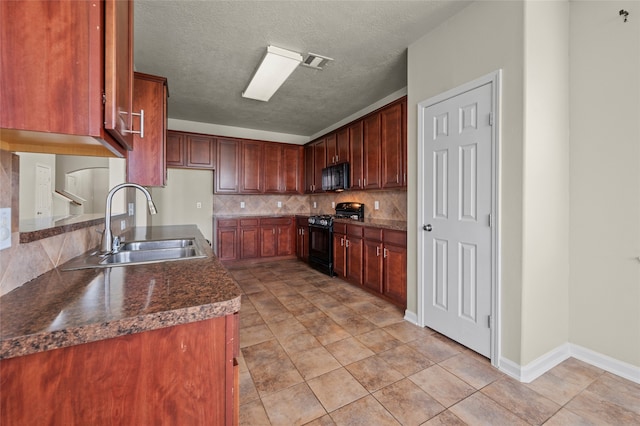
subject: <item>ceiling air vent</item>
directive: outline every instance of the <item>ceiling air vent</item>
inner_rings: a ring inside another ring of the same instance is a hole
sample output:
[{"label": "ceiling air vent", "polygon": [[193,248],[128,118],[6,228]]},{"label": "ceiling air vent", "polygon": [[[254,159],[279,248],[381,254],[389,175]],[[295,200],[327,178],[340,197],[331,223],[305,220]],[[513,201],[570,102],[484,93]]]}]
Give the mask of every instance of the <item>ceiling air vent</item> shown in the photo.
[{"label": "ceiling air vent", "polygon": [[301,64],[301,65],[316,69],[322,70],[325,65],[326,65],[328,61],[333,61],[333,59],[328,57],[323,56],[309,52],[307,56]]}]

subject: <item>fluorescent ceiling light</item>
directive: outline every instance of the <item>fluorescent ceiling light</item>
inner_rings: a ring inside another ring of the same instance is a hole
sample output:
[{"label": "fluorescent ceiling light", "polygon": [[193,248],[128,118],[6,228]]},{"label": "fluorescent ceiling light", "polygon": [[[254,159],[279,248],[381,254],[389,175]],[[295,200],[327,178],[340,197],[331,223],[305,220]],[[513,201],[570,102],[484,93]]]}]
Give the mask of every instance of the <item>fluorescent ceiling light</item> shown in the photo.
[{"label": "fluorescent ceiling light", "polygon": [[242,95],[244,97],[267,102],[278,89],[302,61],[302,55],[297,53],[273,46],[268,46],[267,51],[262,61]]}]

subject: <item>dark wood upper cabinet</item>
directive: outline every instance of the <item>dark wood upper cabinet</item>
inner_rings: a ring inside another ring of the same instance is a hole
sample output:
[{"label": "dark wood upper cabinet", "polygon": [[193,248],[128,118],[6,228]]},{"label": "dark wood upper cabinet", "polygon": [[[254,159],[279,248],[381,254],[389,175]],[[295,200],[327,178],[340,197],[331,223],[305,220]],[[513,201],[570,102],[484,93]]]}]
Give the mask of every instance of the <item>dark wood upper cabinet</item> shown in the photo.
[{"label": "dark wood upper cabinet", "polygon": [[263,142],[255,141],[247,141],[241,141],[241,167],[239,171],[240,189],[240,193],[259,193],[263,192],[263,165],[264,161],[263,156],[264,149]]},{"label": "dark wood upper cabinet", "polygon": [[282,151],[282,166],[280,178],[281,183],[279,192],[288,193],[303,193],[303,147],[294,145],[281,145]]},{"label": "dark wood upper cabinet", "polygon": [[167,109],[167,78],[139,73],[135,73],[134,80],[134,109],[145,111],[145,122],[144,135],[134,134],[134,141],[135,149],[128,152],[127,165],[127,181],[137,183],[144,186],[164,186],[166,182],[166,165],[165,158]]},{"label": "dark wood upper cabinet", "polygon": [[167,131],[166,150],[166,163],[167,167],[174,167],[181,168],[186,167],[185,147],[186,135],[179,132]]},{"label": "dark wood upper cabinet", "polygon": [[[132,43],[132,9],[130,1],[105,0],[92,2],[80,1],[0,1],[0,119],[0,126],[3,130],[3,141],[9,145],[36,145],[39,152],[124,156],[125,150],[133,147],[133,138],[129,124],[131,120],[133,88]],[[59,144],[60,135],[65,135],[66,144]],[[96,139],[103,145],[95,145]]]},{"label": "dark wood upper cabinet", "polygon": [[264,191],[269,192],[276,193],[280,191],[281,179],[281,173],[283,165],[282,146],[276,143],[265,143],[264,150]]},{"label": "dark wood upper cabinet", "polygon": [[322,192],[322,169],[327,166],[326,159],[326,155],[327,151],[326,138],[324,138],[306,145],[305,146],[305,193],[311,193]]},{"label": "dark wood upper cabinet", "polygon": [[341,128],[336,134],[336,159],[334,163],[342,163],[350,161],[350,141],[349,128]]},{"label": "dark wood upper cabinet", "polygon": [[363,119],[363,183],[362,187],[366,189],[377,189],[381,187],[380,177],[381,169],[381,148],[380,125],[380,114],[374,114]]},{"label": "dark wood upper cabinet", "polygon": [[382,188],[389,188],[402,187],[404,183],[403,166],[404,160],[403,127],[404,118],[403,103],[397,103],[387,108],[383,109],[380,113],[381,149],[382,169]]},{"label": "dark wood upper cabinet", "polygon": [[359,120],[353,124],[348,128],[350,143],[350,169],[351,189],[363,189],[364,168],[363,135],[363,121]]},{"label": "dark wood upper cabinet", "polygon": [[186,167],[190,168],[207,169],[214,169],[215,165],[215,138],[205,135],[187,134],[185,147],[186,151]]},{"label": "dark wood upper cabinet", "polygon": [[[104,126],[117,141],[129,150],[133,149],[134,143],[133,132],[134,118],[133,114],[140,114],[139,110],[134,112],[133,107],[133,2],[129,0],[105,1],[105,72],[104,76],[105,86],[104,92],[105,96],[105,117]],[[142,114],[140,119],[145,119]],[[136,131],[140,131],[139,126]]]},{"label": "dark wood upper cabinet", "polygon": [[225,138],[218,138],[217,141],[215,183],[215,193],[238,193],[240,186],[239,182],[240,174],[240,144],[238,140]]}]

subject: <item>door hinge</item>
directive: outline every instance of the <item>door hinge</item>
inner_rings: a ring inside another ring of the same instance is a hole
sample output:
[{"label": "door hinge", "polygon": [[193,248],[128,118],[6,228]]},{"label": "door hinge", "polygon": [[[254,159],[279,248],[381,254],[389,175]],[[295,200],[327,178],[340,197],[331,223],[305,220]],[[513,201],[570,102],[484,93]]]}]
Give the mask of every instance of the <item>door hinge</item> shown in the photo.
[{"label": "door hinge", "polygon": [[489,214],[488,217],[488,225],[491,229],[492,225],[492,214]]},{"label": "door hinge", "polygon": [[102,102],[104,106],[106,103],[106,93],[104,92],[102,92]]},{"label": "door hinge", "polygon": [[490,112],[489,115],[489,125],[492,126],[493,126],[494,122],[493,116],[493,112]]},{"label": "door hinge", "polygon": [[492,320],[492,319],[491,315],[488,315],[487,320],[487,324],[488,328],[491,328]]}]

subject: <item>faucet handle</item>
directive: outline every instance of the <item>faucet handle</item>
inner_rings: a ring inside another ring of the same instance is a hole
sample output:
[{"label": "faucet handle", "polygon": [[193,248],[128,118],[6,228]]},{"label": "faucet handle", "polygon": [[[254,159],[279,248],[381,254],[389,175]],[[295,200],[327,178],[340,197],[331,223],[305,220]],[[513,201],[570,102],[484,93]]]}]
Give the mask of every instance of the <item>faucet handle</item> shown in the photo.
[{"label": "faucet handle", "polygon": [[119,252],[121,244],[120,242],[120,238],[119,236],[115,236],[113,239],[112,246],[112,253],[116,253]]}]

